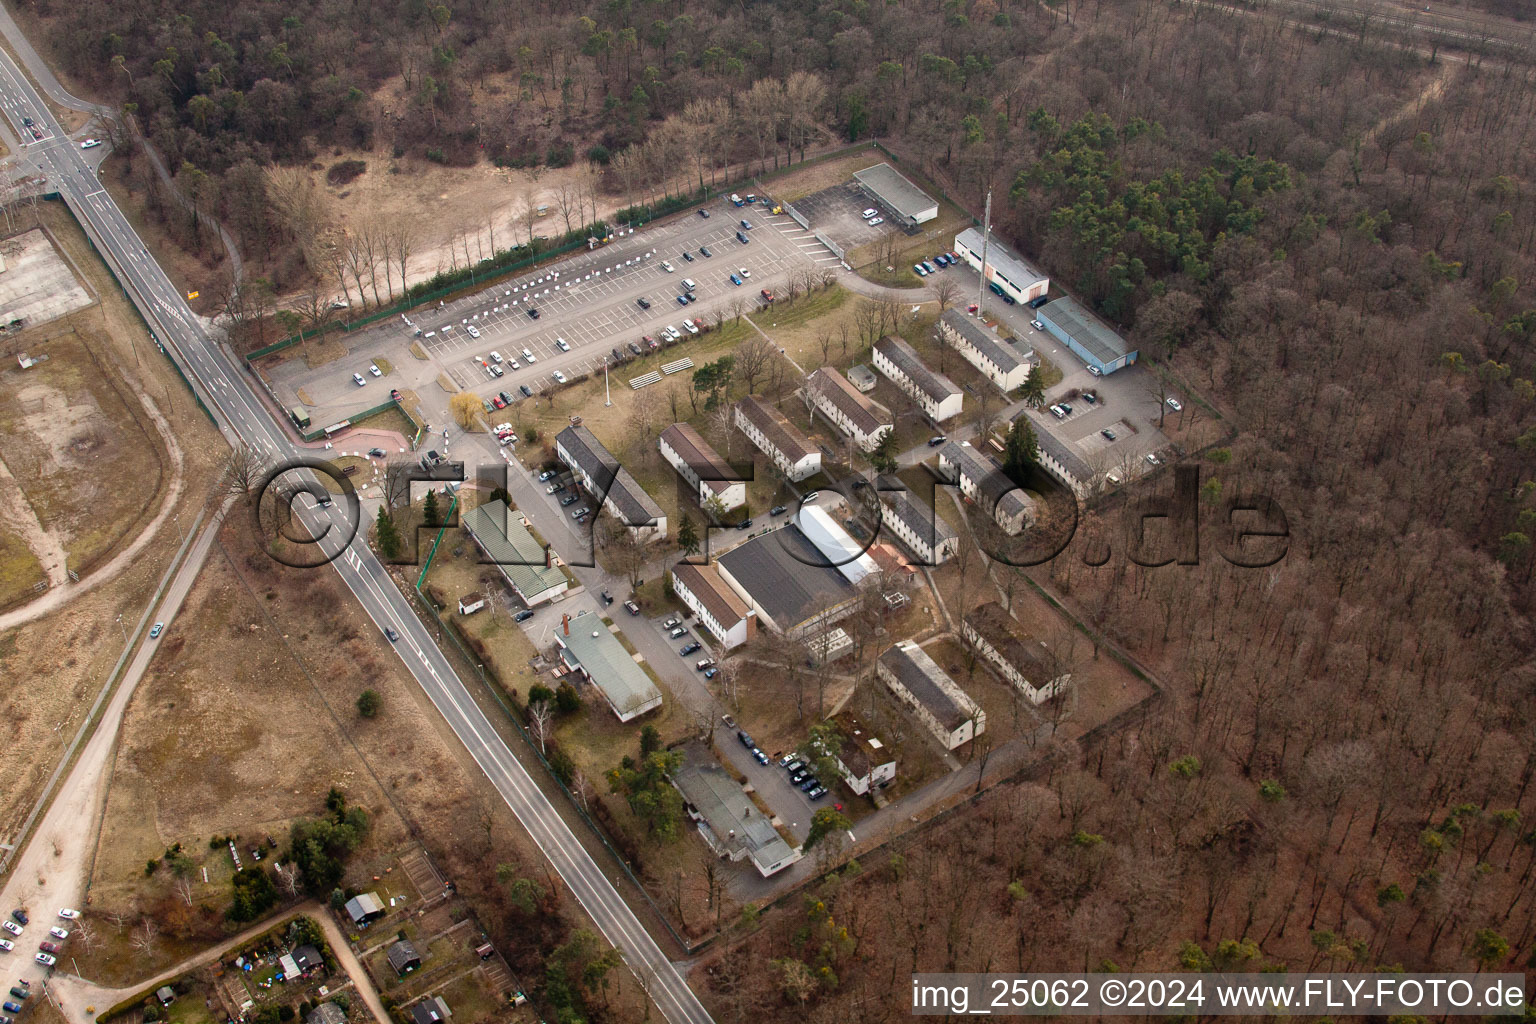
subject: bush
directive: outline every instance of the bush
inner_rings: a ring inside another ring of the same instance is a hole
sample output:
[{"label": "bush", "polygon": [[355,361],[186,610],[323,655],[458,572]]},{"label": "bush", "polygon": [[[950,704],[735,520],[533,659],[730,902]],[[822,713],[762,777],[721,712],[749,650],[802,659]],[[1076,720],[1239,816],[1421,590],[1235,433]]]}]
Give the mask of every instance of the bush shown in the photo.
[{"label": "bush", "polygon": [[330,167],[326,176],[327,182],[334,186],[346,185],[365,173],[367,166],[364,161],[355,159],[340,161]]},{"label": "bush", "polygon": [[279,1007],[278,1012],[279,1021],[285,1022],[293,1020],[296,1015],[293,1007],[285,1004]]},{"label": "bush", "polygon": [[555,692],[546,686],[539,684],[533,684],[528,691],[528,703],[530,706],[539,702],[554,703],[555,697]]},{"label": "bush", "polygon": [[573,163],[575,158],[574,147],[569,143],[562,143],[550,146],[546,154],[545,162],[549,167],[556,168],[566,167]]},{"label": "bush", "polygon": [[146,863],[145,872],[146,877],[152,876],[157,871],[161,864],[160,859],[149,859]]},{"label": "bush", "polygon": [[446,165],[449,161],[444,151],[438,148],[428,148],[425,153],[425,157],[432,162]]},{"label": "bush", "polygon": [[525,430],[525,436],[528,443],[537,443],[540,435],[537,427],[530,426]]},{"label": "bush", "polygon": [[600,143],[591,147],[587,153],[587,158],[589,162],[605,166],[609,164],[611,159],[611,154],[608,148]]},{"label": "bush", "polygon": [[573,780],[576,769],[574,762],[564,751],[557,747],[550,750],[548,760],[552,771],[563,785],[569,786]]},{"label": "bush", "polygon": [[579,710],[582,704],[581,698],[573,686],[567,683],[561,683],[555,693],[555,701],[558,711],[565,715]]},{"label": "bush", "polygon": [[382,707],[382,698],[374,689],[367,689],[362,692],[357,699],[357,707],[359,715],[367,719],[371,719],[377,716]]},{"label": "bush", "polygon": [[278,892],[265,868],[249,867],[237,872],[232,880],[233,892],[232,904],[226,915],[231,921],[242,922],[255,920],[278,903]]}]

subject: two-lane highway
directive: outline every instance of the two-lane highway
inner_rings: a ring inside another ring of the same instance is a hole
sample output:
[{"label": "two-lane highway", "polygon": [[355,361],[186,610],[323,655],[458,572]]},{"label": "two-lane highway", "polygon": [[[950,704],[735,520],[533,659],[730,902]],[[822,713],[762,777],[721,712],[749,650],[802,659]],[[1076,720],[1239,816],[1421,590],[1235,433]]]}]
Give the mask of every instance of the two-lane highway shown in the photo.
[{"label": "two-lane highway", "polygon": [[[605,936],[620,951],[667,1019],[675,1024],[704,1024],[712,1018],[493,728],[359,534],[332,564],[382,631],[386,625],[400,633],[396,651]],[[176,358],[232,443],[249,442],[275,463],[300,454],[259,402],[233,357],[215,340],[153,258],[29,82],[6,53],[0,51],[0,109],[25,141],[27,152],[61,194],[159,339]],[[340,528],[342,507],[307,508],[300,514],[313,528],[325,517]],[[32,118],[43,139],[34,139],[23,118]]]}]

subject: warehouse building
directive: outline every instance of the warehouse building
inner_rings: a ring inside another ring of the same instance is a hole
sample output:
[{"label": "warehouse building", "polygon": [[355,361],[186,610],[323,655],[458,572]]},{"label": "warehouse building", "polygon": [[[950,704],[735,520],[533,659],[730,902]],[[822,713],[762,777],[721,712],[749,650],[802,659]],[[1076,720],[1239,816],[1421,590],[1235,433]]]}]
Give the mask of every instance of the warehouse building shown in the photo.
[{"label": "warehouse building", "polygon": [[886,650],[877,660],[877,675],[898,699],[936,736],[946,749],[952,751],[985,731],[985,711],[912,640],[903,640]]},{"label": "warehouse building", "polygon": [[[821,632],[853,611],[860,594],[854,583],[795,523],[753,539],[732,549],[716,562],[721,578],[750,606],[761,626],[796,639]],[[840,568],[857,574],[864,566],[852,562]]]},{"label": "warehouse building", "polygon": [[985,279],[994,292],[1018,303],[1026,303],[1045,296],[1049,289],[1049,278],[1032,267],[994,236],[986,242],[986,269],[982,264],[983,235],[980,230],[973,227],[962,232],[955,238],[955,252]]},{"label": "warehouse building", "polygon": [[996,335],[966,313],[953,308],[944,312],[938,323],[941,340],[955,348],[962,356],[1004,392],[1010,392],[1023,385],[1031,368],[1032,349],[1022,355],[1009,343]]},{"label": "warehouse building", "polygon": [[658,446],[663,456],[691,486],[701,507],[706,506],[712,498],[718,499],[723,510],[728,511],[746,504],[746,482],[734,479],[739,476],[689,423],[669,425],[659,436]]},{"label": "warehouse building", "polygon": [[1092,374],[1107,375],[1136,362],[1138,354],[1124,339],[1074,299],[1063,297],[1042,306],[1036,312],[1036,316],[1050,334],[1062,342],[1087,365]]},{"label": "warehouse building", "polygon": [[597,500],[618,520],[626,525],[638,540],[645,541],[664,538],[667,531],[667,520],[664,512],[632,476],[586,427],[574,426],[561,430],[556,438],[556,452],[560,459],[575,472],[585,490]]},{"label": "warehouse building", "polygon": [[754,395],[747,395],[735,405],[735,421],[737,426],[788,480],[799,482],[821,471],[821,451],[777,409]]},{"label": "warehouse building", "polygon": [[874,344],[872,361],[875,367],[903,392],[913,399],[932,422],[939,423],[958,415],[962,410],[962,392],[949,378],[928,368],[910,344],[898,337],[887,335]]},{"label": "warehouse building", "polygon": [[887,163],[880,164],[855,173],[854,177],[864,192],[883,208],[888,218],[906,229],[937,218],[938,203]]}]

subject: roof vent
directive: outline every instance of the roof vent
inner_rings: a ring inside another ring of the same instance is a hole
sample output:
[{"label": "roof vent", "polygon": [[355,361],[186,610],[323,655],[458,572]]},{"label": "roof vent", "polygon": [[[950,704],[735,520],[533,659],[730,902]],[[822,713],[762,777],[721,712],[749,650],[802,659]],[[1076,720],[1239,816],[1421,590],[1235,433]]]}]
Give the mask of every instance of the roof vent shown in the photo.
[{"label": "roof vent", "polygon": [[599,636],[599,632],[594,630],[591,635],[593,638],[597,638]]}]

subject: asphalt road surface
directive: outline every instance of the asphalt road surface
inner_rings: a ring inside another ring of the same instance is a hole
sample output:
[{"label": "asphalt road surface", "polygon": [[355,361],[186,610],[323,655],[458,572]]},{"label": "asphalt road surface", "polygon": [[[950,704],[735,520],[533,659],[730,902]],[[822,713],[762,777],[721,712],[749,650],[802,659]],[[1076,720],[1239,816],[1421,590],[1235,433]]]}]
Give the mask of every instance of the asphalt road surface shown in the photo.
[{"label": "asphalt road surface", "polygon": [[[382,630],[387,625],[399,633],[398,654],[590,915],[601,933],[620,950],[665,1017],[674,1024],[701,1024],[712,1019],[685,982],[498,736],[359,534],[349,538],[343,528],[345,503],[318,510],[300,499],[301,518],[316,534],[331,526],[320,547],[336,553],[345,539],[346,551],[331,563]],[[7,54],[0,53],[0,109],[25,141],[26,152],[64,198],[151,327],[159,343],[170,349],[231,442],[248,442],[276,463],[298,453],[256,398],[235,360],[214,340],[155,261],[31,85]],[[46,908],[28,931],[30,935],[58,908]],[[23,119],[32,118],[42,138],[37,140]]]}]

